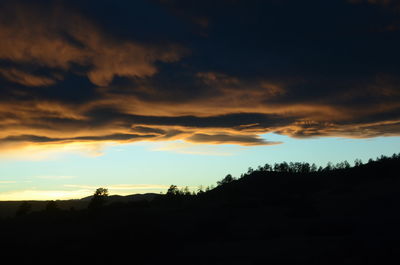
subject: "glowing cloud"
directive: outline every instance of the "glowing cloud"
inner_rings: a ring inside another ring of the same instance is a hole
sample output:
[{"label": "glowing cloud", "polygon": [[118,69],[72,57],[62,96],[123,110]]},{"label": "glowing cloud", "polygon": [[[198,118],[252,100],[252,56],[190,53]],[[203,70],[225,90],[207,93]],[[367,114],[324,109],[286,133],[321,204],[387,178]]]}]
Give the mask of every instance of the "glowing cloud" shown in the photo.
[{"label": "glowing cloud", "polygon": [[[397,3],[389,0],[343,1],[330,5],[338,10],[347,10],[350,16],[340,18],[329,13],[322,7],[300,1],[261,1],[257,11],[245,1],[223,1],[221,6],[207,0],[193,3],[193,7],[187,7],[178,1],[154,1],[155,5],[167,6],[148,18],[155,23],[144,23],[128,12],[141,9],[140,3],[116,1],[114,5],[128,7],[120,10],[124,19],[103,20],[96,16],[97,9],[88,14],[78,1],[50,1],[48,5],[23,1],[3,1],[0,10],[0,144],[0,156],[10,158],[27,152],[29,159],[52,156],[56,150],[64,152],[84,152],[90,155],[100,155],[103,145],[131,143],[141,141],[180,141],[186,144],[216,144],[250,146],[279,144],[262,138],[258,135],[274,132],[294,137],[324,137],[335,136],[357,138],[400,135],[400,120],[399,37],[391,31],[379,30],[399,22],[399,14],[389,9]],[[300,10],[293,17],[290,26],[284,10]],[[318,19],[319,23],[309,24],[303,16]],[[261,19],[255,23],[243,10]],[[238,20],[230,14],[243,14],[243,19]],[[107,9],[99,3],[98,9],[107,14]],[[360,22],[354,23],[354,12],[360,17]],[[204,12],[214,6],[217,12]],[[368,12],[375,12],[376,19],[372,19]],[[380,24],[381,17],[390,16]],[[178,148],[188,153],[187,147]],[[324,14],[323,19],[316,14]]]}]

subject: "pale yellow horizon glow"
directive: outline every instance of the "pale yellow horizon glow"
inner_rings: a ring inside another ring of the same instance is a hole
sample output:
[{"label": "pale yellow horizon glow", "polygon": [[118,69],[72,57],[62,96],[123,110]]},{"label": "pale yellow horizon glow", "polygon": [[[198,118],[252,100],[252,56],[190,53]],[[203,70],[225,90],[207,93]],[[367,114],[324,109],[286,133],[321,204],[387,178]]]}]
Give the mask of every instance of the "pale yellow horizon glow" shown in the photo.
[{"label": "pale yellow horizon glow", "polygon": [[[92,195],[99,186],[89,185],[73,185],[75,184],[67,185],[69,184],[63,186],[68,189],[75,188],[74,190],[64,190],[60,189],[54,190],[43,190],[33,189],[19,190],[4,192],[0,192],[0,201],[34,201],[61,200],[80,199]],[[135,185],[129,184],[115,184],[117,185],[102,186],[109,190],[110,195],[118,195],[123,196],[135,194],[146,193],[156,193],[165,192],[169,186],[167,185],[139,184]],[[192,190],[196,189],[196,187],[191,187],[190,185],[189,189]]]},{"label": "pale yellow horizon glow", "polygon": [[61,200],[78,199],[89,196],[94,192],[91,190],[85,189],[68,191],[66,190],[35,190],[29,189],[31,190],[21,190],[5,192],[0,193],[0,201],[38,201],[57,200]]}]

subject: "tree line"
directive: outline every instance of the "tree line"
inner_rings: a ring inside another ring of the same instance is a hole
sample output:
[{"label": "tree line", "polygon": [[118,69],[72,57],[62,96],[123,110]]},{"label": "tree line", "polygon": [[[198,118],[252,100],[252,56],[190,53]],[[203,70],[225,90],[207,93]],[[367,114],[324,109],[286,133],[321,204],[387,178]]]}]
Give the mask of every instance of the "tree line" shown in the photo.
[{"label": "tree line", "polygon": [[[319,166],[319,167],[314,163],[311,164],[307,162],[284,162],[272,164],[267,163],[263,166],[259,166],[255,169],[249,167],[246,173],[241,174],[239,178],[243,178],[257,172],[274,172],[294,174],[306,174],[315,173],[336,171],[341,170],[347,170],[351,168],[355,168],[363,166],[364,164],[361,159],[355,159],[353,167],[347,160],[334,164],[329,161],[325,167]],[[171,185],[167,191],[166,195],[171,196],[187,196],[200,195],[205,192],[207,192],[215,188],[213,185],[205,187],[205,189],[201,186],[195,191],[190,192],[189,188],[185,187],[180,189],[175,185]],[[366,165],[376,163],[393,160],[400,159],[400,153],[396,154],[396,153],[391,156],[386,156],[382,155],[374,160],[373,158],[369,159]],[[230,183],[237,180],[238,178],[233,177],[230,173],[222,179],[217,182],[217,187]]]},{"label": "tree line", "polygon": [[[180,188],[176,185],[170,185],[165,195],[166,198],[178,198],[176,197],[184,198],[196,196],[199,196],[212,190],[217,187],[223,186],[230,183],[258,172],[274,172],[290,174],[309,174],[342,170],[346,170],[376,163],[400,159],[400,153],[389,156],[385,156],[383,155],[375,159],[369,159],[367,163],[364,164],[361,159],[355,159],[353,167],[347,160],[335,164],[328,162],[325,167],[319,166],[318,168],[315,163],[299,162],[286,162],[276,163],[272,165],[267,163],[263,166],[259,166],[255,169],[249,167],[246,173],[241,174],[239,178],[235,178],[231,174],[227,174],[225,177],[218,181],[216,186],[212,185],[204,187],[201,185],[195,191],[191,191],[189,187],[187,186]],[[88,210],[95,210],[100,208],[107,203],[107,198],[109,194],[108,189],[100,187],[94,193],[88,205]],[[23,202],[16,211],[16,216],[23,216],[32,211],[32,205],[27,202]],[[44,211],[50,213],[55,213],[61,210],[60,209],[55,201],[49,201],[46,206]]]}]

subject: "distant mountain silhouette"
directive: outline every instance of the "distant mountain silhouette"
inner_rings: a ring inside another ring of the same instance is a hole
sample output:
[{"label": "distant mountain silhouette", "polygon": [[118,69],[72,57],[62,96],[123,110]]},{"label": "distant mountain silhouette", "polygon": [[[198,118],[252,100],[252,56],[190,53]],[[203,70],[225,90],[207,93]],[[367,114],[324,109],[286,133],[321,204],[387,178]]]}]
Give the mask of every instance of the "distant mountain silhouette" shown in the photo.
[{"label": "distant mountain silhouette", "polygon": [[[157,197],[162,195],[154,193],[146,193],[144,194],[135,194],[123,196],[119,195],[112,195],[107,198],[107,204],[117,203],[118,202],[125,203],[139,201],[150,201]],[[81,210],[87,208],[88,205],[93,196],[88,196],[80,199],[62,200],[57,200],[56,202],[60,209],[67,210],[72,208],[76,210]],[[0,201],[0,218],[9,217],[14,215],[18,208],[21,204],[21,201]],[[24,201],[32,205],[31,211],[40,211],[44,210],[49,201]]]},{"label": "distant mountain silhouette", "polygon": [[[141,201],[143,200],[146,201],[150,201],[159,196],[161,196],[161,194],[153,193],[146,193],[144,194],[135,194],[123,196],[119,195],[112,195],[107,197],[107,199],[108,203],[119,202]],[[90,201],[93,197],[93,195],[79,199],[82,201]]]},{"label": "distant mountain silhouette", "polygon": [[[391,157],[382,157],[364,164],[358,159],[353,167],[344,162],[336,165],[329,164],[324,168],[302,163],[283,163],[262,166],[257,169],[250,169],[238,179],[228,175],[221,180],[215,188],[200,189],[196,194],[172,185],[164,196],[152,195],[152,200],[134,200],[119,196],[109,196],[108,200],[113,202],[100,207],[78,210],[64,210],[50,202],[43,211],[29,212],[29,205],[21,205],[18,216],[2,220],[0,234],[3,244],[4,259],[7,255],[15,258],[14,250],[25,254],[18,256],[20,262],[30,263],[33,259],[53,263],[62,257],[63,262],[74,264],[80,262],[103,264],[120,264],[131,261],[137,264],[303,264],[398,264],[400,245],[400,173],[400,156],[396,154]],[[94,198],[84,198],[81,202],[90,202]]]}]

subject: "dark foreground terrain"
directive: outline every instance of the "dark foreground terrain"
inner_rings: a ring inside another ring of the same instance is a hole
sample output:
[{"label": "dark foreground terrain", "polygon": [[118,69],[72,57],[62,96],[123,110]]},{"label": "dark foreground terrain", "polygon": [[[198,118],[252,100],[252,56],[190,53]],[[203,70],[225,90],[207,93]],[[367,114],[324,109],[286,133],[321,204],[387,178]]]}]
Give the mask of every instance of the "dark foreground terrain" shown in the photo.
[{"label": "dark foreground terrain", "polygon": [[400,161],[398,154],[390,158],[383,157],[377,161],[373,161],[350,168],[345,164],[315,170],[304,164],[279,165],[272,168],[267,166],[251,170],[236,181],[228,176],[214,189],[193,195],[171,189],[167,195],[154,197],[151,201],[116,202],[102,206],[79,210],[63,210],[53,205],[42,211],[21,214],[12,218],[6,218],[1,221],[1,254],[3,259],[11,258],[14,264],[22,263],[37,264],[79,264],[83,263],[94,264],[352,264],[398,264],[400,251]]}]

